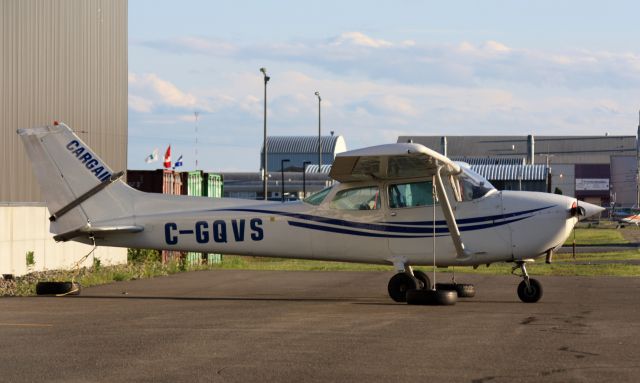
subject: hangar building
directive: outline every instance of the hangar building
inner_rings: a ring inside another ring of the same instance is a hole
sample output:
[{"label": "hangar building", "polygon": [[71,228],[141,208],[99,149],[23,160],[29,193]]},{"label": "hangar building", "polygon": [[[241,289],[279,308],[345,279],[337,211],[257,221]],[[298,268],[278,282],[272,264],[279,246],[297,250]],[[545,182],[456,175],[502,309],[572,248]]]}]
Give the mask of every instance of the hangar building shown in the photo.
[{"label": "hangar building", "polygon": [[[304,198],[304,196],[320,190],[332,183],[328,176],[330,167],[336,155],[347,150],[346,142],[343,136],[333,134],[329,136],[321,136],[321,159],[322,165],[318,172],[318,136],[267,136],[267,155],[268,199],[275,200],[281,199],[283,192],[291,198]],[[225,186],[224,197],[256,199],[263,199],[263,184],[261,172],[222,172]],[[263,170],[263,160],[264,146],[260,152],[260,169]]]},{"label": "hangar building", "polygon": [[[65,122],[113,168],[123,170],[127,169],[127,99],[128,95],[127,70],[127,0],[2,0],[0,4],[0,141],[2,157],[0,171],[0,274],[22,275],[30,271],[70,267],[89,251],[92,247],[72,242],[55,244],[49,231],[48,219],[49,215],[22,144],[15,130],[21,128],[50,125],[56,120]],[[96,249],[95,256],[104,264],[127,263],[126,249],[102,248]],[[27,254],[31,251],[34,263],[27,262]]]},{"label": "hangar building", "polygon": [[[267,157],[268,164],[267,168],[268,172],[281,171],[282,160],[290,160],[284,166],[285,170],[290,170],[301,171],[303,167],[304,161],[314,165],[318,165],[318,136],[267,136],[267,143],[268,150]],[[331,165],[336,155],[347,150],[344,136],[321,136],[321,160],[323,165]],[[263,162],[264,146],[260,153],[260,169],[264,169]]]},{"label": "hangar building", "polygon": [[[638,141],[636,136],[531,136],[399,136],[398,142],[416,142],[443,153],[452,158],[468,157],[485,158],[489,162],[493,159],[515,158],[530,164],[541,164],[548,168],[551,175],[550,191],[558,188],[564,195],[571,195],[591,203],[607,206],[614,202],[619,206],[631,207],[638,204],[637,176],[638,172]],[[511,184],[518,180],[518,173],[512,171]]]}]

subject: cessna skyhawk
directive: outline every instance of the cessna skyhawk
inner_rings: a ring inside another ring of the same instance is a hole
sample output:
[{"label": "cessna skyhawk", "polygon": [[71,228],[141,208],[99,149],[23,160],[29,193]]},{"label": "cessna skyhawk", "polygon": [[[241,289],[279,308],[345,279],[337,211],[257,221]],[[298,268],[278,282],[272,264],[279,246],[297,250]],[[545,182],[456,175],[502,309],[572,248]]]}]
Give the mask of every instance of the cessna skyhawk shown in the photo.
[{"label": "cessna skyhawk", "polygon": [[438,267],[487,265],[498,262],[512,262],[524,278],[516,291],[523,302],[537,302],[542,296],[542,285],[528,275],[524,262],[551,253],[563,244],[580,217],[586,217],[599,213],[603,208],[565,196],[538,192],[498,191],[486,180],[467,167],[419,144],[403,143],[381,145],[337,154],[329,176],[339,182],[300,201],[284,203],[144,193],[131,188],[122,180],[123,172],[115,172],[105,163],[66,125],[56,123],[50,126],[18,130],[32,163],[50,214],[50,230],[57,241],[76,241],[97,245],[133,248],[163,249],[245,255],[339,261],[392,265],[397,272],[389,281],[388,292],[393,301],[420,301],[427,292],[436,291],[426,273],[412,270],[414,266],[433,265]]}]

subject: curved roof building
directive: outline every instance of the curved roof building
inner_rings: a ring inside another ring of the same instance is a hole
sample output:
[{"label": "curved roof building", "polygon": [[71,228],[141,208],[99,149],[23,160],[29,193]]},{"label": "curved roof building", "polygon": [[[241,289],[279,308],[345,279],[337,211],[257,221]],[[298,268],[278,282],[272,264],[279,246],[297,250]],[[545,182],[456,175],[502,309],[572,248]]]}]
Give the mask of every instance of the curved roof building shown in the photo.
[{"label": "curved roof building", "polygon": [[[283,164],[285,170],[296,171],[302,170],[305,162],[318,166],[318,136],[269,136],[267,140],[268,156],[267,160],[268,162],[267,171],[280,171]],[[346,143],[343,136],[321,136],[321,157],[322,165],[331,164],[337,154],[347,150]],[[260,168],[263,169],[263,158],[264,148],[261,148],[260,157]],[[282,162],[282,160],[289,160],[289,162]],[[322,169],[326,169],[323,165]]]}]

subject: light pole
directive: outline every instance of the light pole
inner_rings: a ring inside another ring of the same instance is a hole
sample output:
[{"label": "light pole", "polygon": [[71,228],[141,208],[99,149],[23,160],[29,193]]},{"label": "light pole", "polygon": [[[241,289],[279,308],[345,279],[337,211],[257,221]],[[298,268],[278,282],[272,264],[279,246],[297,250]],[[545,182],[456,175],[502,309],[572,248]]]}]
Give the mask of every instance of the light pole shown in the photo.
[{"label": "light pole", "polygon": [[267,178],[268,171],[267,160],[268,156],[267,137],[267,84],[270,78],[266,73],[266,68],[260,68],[260,70],[263,74],[264,80],[264,126],[263,149],[264,150],[263,157],[263,186],[264,200],[268,200],[268,176]]},{"label": "light pole", "polygon": [[303,199],[306,198],[306,167],[312,162],[310,161],[304,161],[303,164]]},{"label": "light pole", "polygon": [[318,100],[318,173],[320,173],[321,169],[322,162],[321,151],[321,97],[318,91],[316,91],[315,94],[317,96]]},{"label": "light pole", "polygon": [[284,182],[284,163],[286,162],[290,162],[290,160],[288,159],[282,159],[281,162],[281,199],[283,203],[285,201],[284,196],[285,191]]}]

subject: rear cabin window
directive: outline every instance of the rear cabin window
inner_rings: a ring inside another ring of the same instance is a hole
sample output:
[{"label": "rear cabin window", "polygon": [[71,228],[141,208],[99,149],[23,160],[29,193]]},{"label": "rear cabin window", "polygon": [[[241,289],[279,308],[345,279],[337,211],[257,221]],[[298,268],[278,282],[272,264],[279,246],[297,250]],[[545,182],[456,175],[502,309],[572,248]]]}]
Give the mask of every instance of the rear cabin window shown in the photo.
[{"label": "rear cabin window", "polygon": [[370,187],[366,187],[342,190],[337,193],[336,194],[331,203],[331,207],[342,210],[376,210],[380,209],[381,203],[380,195],[378,187],[372,186]]},{"label": "rear cabin window", "polygon": [[433,205],[432,181],[425,181],[423,182],[406,183],[398,184],[393,184],[389,186],[389,202],[390,208],[403,208]]}]

